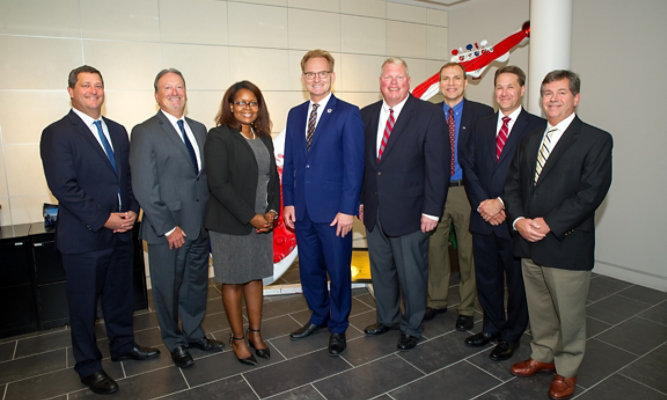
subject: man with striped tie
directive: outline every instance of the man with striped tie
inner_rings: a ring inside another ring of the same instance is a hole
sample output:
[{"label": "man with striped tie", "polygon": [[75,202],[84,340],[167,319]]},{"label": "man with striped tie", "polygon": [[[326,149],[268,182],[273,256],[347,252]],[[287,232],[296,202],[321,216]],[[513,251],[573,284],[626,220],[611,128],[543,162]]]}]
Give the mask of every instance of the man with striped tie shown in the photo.
[{"label": "man with striped tie", "polygon": [[[543,133],[544,120],[524,110],[521,105],[525,89],[525,73],[517,66],[506,66],[497,70],[494,77],[495,98],[499,108],[497,113],[479,119],[470,139],[469,154],[461,160],[464,171],[464,180],[471,207],[469,225],[473,243],[477,292],[484,314],[482,331],[465,339],[467,345],[475,347],[485,346],[491,341],[497,340],[498,344],[489,355],[492,360],[498,361],[510,358],[517,347],[528,322],[528,316],[520,260],[512,254],[513,244],[511,225],[507,220],[503,202],[503,188],[509,168],[518,145],[523,137],[538,130]],[[504,293],[507,286],[507,301]]]},{"label": "man with striped tie", "polygon": [[[409,94],[410,79],[405,61],[398,58],[389,58],[383,64],[379,81],[383,99],[364,108],[361,112],[366,137],[365,156],[365,176],[361,196],[360,216],[366,227],[373,284],[377,308],[377,322],[365,328],[366,335],[380,335],[393,328],[400,328],[401,333],[398,343],[399,350],[413,349],[421,336],[426,305],[428,236],[437,224],[446,199],[449,179],[450,152],[445,134],[445,120],[441,109],[431,103],[422,101]],[[401,299],[405,312],[401,313]]]},{"label": "man with striped tie", "polygon": [[574,112],[580,98],[580,81],[577,74],[566,70],[556,70],[547,74],[542,83],[541,90],[542,105],[548,124],[541,134],[527,136],[520,144],[511,166],[504,190],[504,200],[508,215],[516,232],[514,255],[521,257],[522,273],[525,286],[532,337],[530,358],[511,366],[511,372],[518,376],[530,376],[542,371],[556,372],[548,392],[552,399],[566,399],[574,393],[578,370],[584,357],[586,338],[586,301],[592,269],[594,265],[595,211],[604,199],[611,184],[612,170],[612,138],[610,134],[581,121]]}]

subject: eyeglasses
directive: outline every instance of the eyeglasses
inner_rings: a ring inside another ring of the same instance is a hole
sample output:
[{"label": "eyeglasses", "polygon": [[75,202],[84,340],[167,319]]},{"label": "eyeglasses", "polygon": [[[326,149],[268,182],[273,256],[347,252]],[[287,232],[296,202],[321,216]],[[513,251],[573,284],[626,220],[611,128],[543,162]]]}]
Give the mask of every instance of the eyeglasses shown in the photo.
[{"label": "eyeglasses", "polygon": [[328,77],[329,74],[331,74],[331,71],[321,71],[317,72],[304,72],[303,74],[306,78],[308,80],[313,80],[316,76],[320,78],[320,79],[324,79]]},{"label": "eyeglasses", "polygon": [[233,103],[240,108],[244,108],[247,106],[251,108],[257,108],[258,106],[258,102],[256,101],[252,101],[248,102],[244,101],[238,101]]}]

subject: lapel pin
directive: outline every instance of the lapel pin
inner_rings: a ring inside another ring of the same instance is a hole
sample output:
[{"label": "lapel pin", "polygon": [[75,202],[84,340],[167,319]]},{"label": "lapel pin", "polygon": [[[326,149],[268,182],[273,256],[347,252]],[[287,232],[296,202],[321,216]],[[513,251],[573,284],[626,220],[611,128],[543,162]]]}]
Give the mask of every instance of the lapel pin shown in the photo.
[{"label": "lapel pin", "polygon": [[327,113],[330,113],[328,114],[332,113],[332,109],[330,107],[328,110],[327,108]]}]

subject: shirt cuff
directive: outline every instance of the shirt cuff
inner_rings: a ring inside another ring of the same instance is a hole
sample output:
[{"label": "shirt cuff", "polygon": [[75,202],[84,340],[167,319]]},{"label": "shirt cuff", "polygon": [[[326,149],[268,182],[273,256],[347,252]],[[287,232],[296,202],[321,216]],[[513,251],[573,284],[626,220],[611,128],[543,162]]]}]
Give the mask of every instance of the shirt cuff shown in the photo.
[{"label": "shirt cuff", "polygon": [[512,226],[513,230],[516,231],[515,224],[516,224],[518,220],[526,218],[522,216],[519,217],[518,217],[513,221]]},{"label": "shirt cuff", "polygon": [[165,236],[168,236],[175,231],[176,227],[173,228],[165,233]]},{"label": "shirt cuff", "polygon": [[439,221],[439,217],[437,216],[427,214],[423,213],[422,214],[423,216],[430,219],[435,221]]}]

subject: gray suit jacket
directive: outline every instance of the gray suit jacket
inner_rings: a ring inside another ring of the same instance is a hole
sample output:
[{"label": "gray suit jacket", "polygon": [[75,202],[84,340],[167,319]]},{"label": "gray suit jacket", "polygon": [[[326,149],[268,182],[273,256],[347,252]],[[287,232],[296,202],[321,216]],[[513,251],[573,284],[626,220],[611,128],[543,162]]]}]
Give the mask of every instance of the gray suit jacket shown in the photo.
[{"label": "gray suit jacket", "polygon": [[130,162],[132,177],[132,185],[135,196],[144,211],[141,227],[141,237],[150,244],[166,244],[165,233],[178,225],[186,234],[188,240],[195,240],[201,235],[206,235],[203,225],[203,219],[208,196],[207,180],[204,168],[204,154],[203,149],[207,130],[204,125],[189,118],[185,118],[197,141],[197,146],[202,162],[202,167],[198,175],[194,174],[190,157],[180,135],[160,110],[156,115],[133,128],[131,135]]}]

